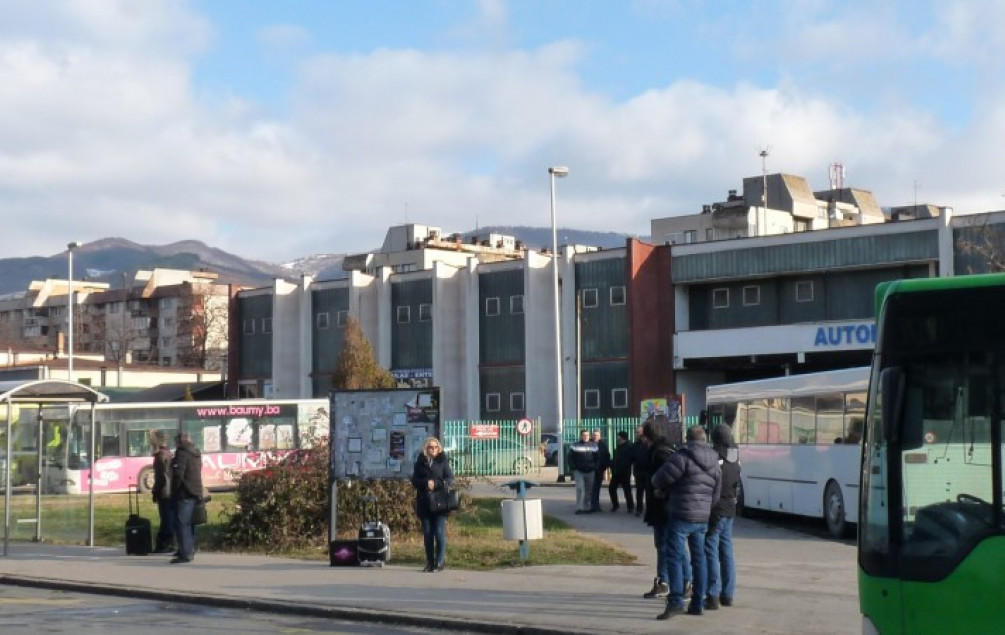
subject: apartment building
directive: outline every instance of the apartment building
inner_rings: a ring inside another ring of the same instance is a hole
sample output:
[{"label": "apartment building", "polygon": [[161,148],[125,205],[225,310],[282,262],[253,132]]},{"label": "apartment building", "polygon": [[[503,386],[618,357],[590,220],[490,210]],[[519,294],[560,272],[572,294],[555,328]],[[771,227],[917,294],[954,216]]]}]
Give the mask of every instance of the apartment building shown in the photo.
[{"label": "apartment building", "polygon": [[[139,271],[119,288],[111,288],[109,284],[73,280],[74,355],[106,360],[114,365],[136,363],[222,370],[226,356],[230,286],[216,283],[218,275],[210,272],[155,269]],[[65,356],[68,348],[69,285],[66,280],[50,279],[32,282],[24,293],[0,300],[0,336],[7,347],[43,351],[58,357]]]}]

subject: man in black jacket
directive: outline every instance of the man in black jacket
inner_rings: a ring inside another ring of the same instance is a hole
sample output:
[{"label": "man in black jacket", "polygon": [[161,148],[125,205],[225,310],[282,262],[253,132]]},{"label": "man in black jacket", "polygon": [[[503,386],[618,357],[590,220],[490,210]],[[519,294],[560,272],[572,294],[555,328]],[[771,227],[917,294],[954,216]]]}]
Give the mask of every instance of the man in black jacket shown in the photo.
[{"label": "man in black jacket", "polygon": [[591,492],[590,507],[590,512],[600,512],[600,492],[606,473],[611,468],[611,455],[607,442],[602,437],[602,431],[599,429],[594,429],[592,436],[592,441],[598,447],[597,458],[597,463],[594,480]]},{"label": "man in black jacket", "polygon": [[158,507],[160,523],[155,542],[155,553],[170,553],[174,550],[172,545],[174,541],[175,521],[174,505],[170,495],[171,491],[171,470],[172,454],[167,446],[167,434],[162,431],[154,431],[152,437],[154,447],[153,460],[153,468],[154,480],[152,490],[152,500]]},{"label": "man in black jacket", "polygon": [[687,443],[670,457],[652,476],[653,492],[665,492],[670,501],[668,515],[670,592],[665,610],[657,619],[663,620],[685,611],[685,587],[680,565],[685,559],[685,549],[690,552],[694,589],[687,613],[700,616],[704,610],[707,574],[704,550],[704,540],[713,503],[720,499],[722,478],[718,454],[707,442],[704,430],[697,425],[687,429]]},{"label": "man in black jacket", "polygon": [[590,440],[590,431],[583,429],[580,434],[580,441],[571,445],[568,451],[568,464],[572,470],[575,482],[576,502],[576,514],[588,514],[591,510],[591,498],[594,478],[598,462],[598,446]]},{"label": "man in black jacket", "polygon": [[[645,492],[646,504],[643,517],[646,524],[652,526],[654,546],[656,553],[656,576],[651,590],[642,595],[646,599],[665,597],[669,594],[669,574],[668,567],[670,563],[668,555],[667,515],[665,498],[655,498],[651,477],[645,476]],[[650,420],[641,427],[642,431],[640,436],[644,445],[643,452],[647,475],[658,469],[669,459],[674,451],[661,434],[655,422]]]},{"label": "man in black jacket", "polygon": [[190,562],[194,557],[194,541],[195,535],[192,517],[196,503],[200,501],[203,495],[201,452],[193,443],[189,434],[184,432],[177,435],[176,440],[177,445],[171,465],[171,496],[175,509],[175,534],[178,547],[178,555],[169,562],[173,564]]},{"label": "man in black jacket", "polygon": [[732,542],[732,528],[737,509],[737,503],[741,471],[738,450],[733,440],[732,431],[729,425],[720,424],[712,430],[712,439],[713,447],[719,455],[722,475],[721,495],[713,507],[705,540],[705,551],[708,569],[708,587],[706,592],[705,609],[716,610],[721,606],[732,606],[736,583],[736,573]]},{"label": "man in black jacket", "polygon": [[628,434],[624,431],[619,431],[616,435],[616,444],[611,465],[611,476],[608,490],[612,506],[611,512],[619,510],[618,489],[622,488],[628,513],[632,513],[634,509],[634,501],[632,496],[631,479],[632,466],[634,457],[632,444],[628,440]]}]

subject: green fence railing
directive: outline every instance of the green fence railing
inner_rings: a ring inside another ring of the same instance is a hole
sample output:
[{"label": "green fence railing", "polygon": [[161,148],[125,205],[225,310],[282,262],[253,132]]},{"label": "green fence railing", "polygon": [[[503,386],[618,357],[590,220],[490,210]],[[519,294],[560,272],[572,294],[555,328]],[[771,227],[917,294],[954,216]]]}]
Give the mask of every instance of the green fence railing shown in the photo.
[{"label": "green fence railing", "polygon": [[[441,441],[456,475],[471,476],[539,475],[546,464],[547,445],[542,442],[541,421],[529,419],[530,425],[513,420],[491,420],[483,421],[449,420],[442,423]],[[579,440],[581,430],[600,430],[602,438],[613,454],[617,432],[624,431],[630,440],[634,441],[636,429],[642,423],[639,417],[620,418],[566,419],[563,426],[563,450]],[[698,425],[699,417],[685,417],[685,427]],[[571,474],[566,464],[565,473]]]}]

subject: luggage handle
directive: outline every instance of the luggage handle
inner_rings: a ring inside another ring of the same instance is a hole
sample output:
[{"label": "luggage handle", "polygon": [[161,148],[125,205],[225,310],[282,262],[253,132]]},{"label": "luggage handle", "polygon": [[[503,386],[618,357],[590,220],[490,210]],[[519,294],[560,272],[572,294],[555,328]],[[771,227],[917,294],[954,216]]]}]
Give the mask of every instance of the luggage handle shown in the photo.
[{"label": "luggage handle", "polygon": [[[127,494],[129,510],[129,514],[133,516],[133,485],[127,485]],[[140,511],[140,490],[139,483],[135,483],[136,509],[135,515],[139,515]]]}]

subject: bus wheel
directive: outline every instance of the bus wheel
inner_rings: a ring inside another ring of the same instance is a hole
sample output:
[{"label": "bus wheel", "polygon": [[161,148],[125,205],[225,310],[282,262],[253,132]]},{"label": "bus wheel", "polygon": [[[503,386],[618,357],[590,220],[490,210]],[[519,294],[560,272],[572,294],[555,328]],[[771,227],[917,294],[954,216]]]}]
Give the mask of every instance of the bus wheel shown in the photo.
[{"label": "bus wheel", "polygon": [[825,489],[824,500],[824,514],[828,532],[834,537],[839,538],[844,537],[847,527],[843,497],[840,486],[835,481],[829,481]]},{"label": "bus wheel", "polygon": [[141,470],[137,479],[139,491],[144,494],[149,494],[153,490],[154,480],[154,475],[152,467],[146,467]]}]

